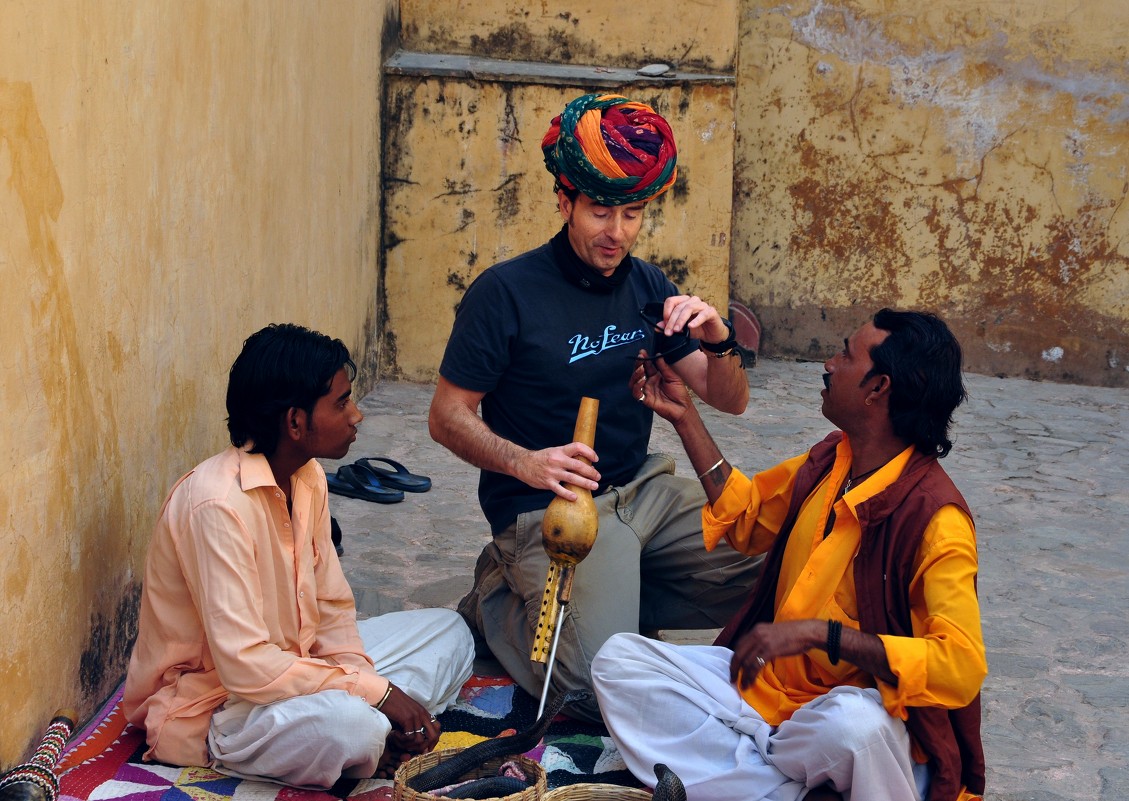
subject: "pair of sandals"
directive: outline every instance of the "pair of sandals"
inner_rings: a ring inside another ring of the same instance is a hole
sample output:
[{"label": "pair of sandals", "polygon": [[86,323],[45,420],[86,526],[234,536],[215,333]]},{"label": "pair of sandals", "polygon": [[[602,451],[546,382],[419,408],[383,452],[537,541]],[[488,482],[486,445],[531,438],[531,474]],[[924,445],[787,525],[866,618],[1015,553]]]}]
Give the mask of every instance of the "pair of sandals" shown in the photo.
[{"label": "pair of sandals", "polygon": [[389,458],[377,457],[367,457],[356,460],[353,464],[340,466],[335,475],[327,474],[328,491],[334,494],[379,503],[396,503],[404,500],[404,492],[427,492],[432,485],[429,477],[412,473],[404,465]]}]

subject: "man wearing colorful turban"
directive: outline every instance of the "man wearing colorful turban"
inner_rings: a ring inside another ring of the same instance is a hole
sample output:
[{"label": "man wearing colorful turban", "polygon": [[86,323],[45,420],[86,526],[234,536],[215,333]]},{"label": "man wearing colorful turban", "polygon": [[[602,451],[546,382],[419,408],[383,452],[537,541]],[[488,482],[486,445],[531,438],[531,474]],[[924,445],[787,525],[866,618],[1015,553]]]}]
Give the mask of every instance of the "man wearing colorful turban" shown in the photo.
[{"label": "man wearing colorful turban", "polygon": [[[552,693],[591,688],[590,659],[614,633],[721,627],[739,607],[759,573],[760,560],[704,548],[701,518],[705,495],[694,477],[676,477],[672,457],[647,453],[653,414],[646,404],[645,360],[661,357],[700,399],[720,410],[740,414],[748,403],[748,383],[730,325],[707,301],[681,293],[659,268],[631,255],[648,203],[675,184],[677,151],[669,123],[650,106],[618,95],[588,95],[573,100],[552,122],[541,144],[546,166],[553,177],[563,228],[547,244],[485,270],[464,293],[443,359],[428,421],[433,438],[480,469],[479,500],[494,535],[476,564],[474,587],[458,607],[479,638],[527,693],[541,695],[546,667],[529,659],[549,561],[541,542],[541,517],[553,496],[576,500],[568,484],[593,490],[600,518],[595,546],[576,571],[568,615],[562,628],[552,674]],[[594,448],[571,440],[580,399],[585,396],[600,400]],[[570,708],[577,717],[599,720],[595,700]]]},{"label": "man wearing colorful turban", "polygon": [[615,95],[585,95],[567,106],[562,114],[553,119],[542,143],[546,167],[556,178],[558,187],[571,192],[578,190],[599,204],[613,206],[644,202],[659,196],[672,186],[677,176],[675,143],[668,122],[649,106]]}]

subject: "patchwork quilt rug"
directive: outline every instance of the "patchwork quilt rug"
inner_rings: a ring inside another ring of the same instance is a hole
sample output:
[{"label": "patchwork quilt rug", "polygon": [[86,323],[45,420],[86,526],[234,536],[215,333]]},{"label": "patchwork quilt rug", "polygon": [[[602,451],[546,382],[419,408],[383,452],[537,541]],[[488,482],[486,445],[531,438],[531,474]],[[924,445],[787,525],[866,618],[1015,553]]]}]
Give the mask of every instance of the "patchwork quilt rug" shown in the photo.
[{"label": "patchwork quilt rug", "polygon": [[[120,706],[121,687],[86,726],[74,733],[55,770],[60,776],[60,801],[297,801],[382,801],[392,798],[392,783],[380,780],[344,780],[329,791],[300,790],[266,782],[236,779],[205,768],[183,768],[141,761],[145,746],[143,733],[126,722]],[[528,727],[535,721],[538,702],[507,678],[474,676],[464,686],[456,703],[439,717],[444,730],[436,749],[467,747],[490,737],[508,735]],[[638,787],[604,728],[575,721],[559,715],[540,745],[525,755],[543,765],[550,788],[585,782],[598,782]]]}]

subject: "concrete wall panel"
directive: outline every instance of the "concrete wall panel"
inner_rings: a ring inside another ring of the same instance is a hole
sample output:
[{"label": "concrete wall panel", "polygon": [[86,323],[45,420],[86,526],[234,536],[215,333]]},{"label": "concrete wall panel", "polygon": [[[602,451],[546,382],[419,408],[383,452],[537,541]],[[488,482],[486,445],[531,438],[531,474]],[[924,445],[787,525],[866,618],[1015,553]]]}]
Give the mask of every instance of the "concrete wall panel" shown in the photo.
[{"label": "concrete wall panel", "polygon": [[1035,0],[984,4],[959,1],[888,3],[746,3],[742,9],[738,85],[733,297],[754,309],[763,321],[765,352],[821,358],[879,306],[929,307],[946,317],[962,337],[970,370],[1129,386],[1126,209],[1129,175],[1124,156],[1129,139],[1129,70],[1124,41],[1113,33],[1129,23],[1129,6],[1089,1],[1067,7]]},{"label": "concrete wall panel", "polygon": [[467,54],[493,58],[523,60],[560,64],[602,64],[633,69],[657,61],[684,68],[717,72],[733,72],[736,47],[737,0],[650,0],[646,4],[614,5],[587,0],[565,3],[500,0],[492,2],[466,2],[462,0],[402,0],[403,47],[410,50]]},{"label": "concrete wall panel", "polygon": [[[561,227],[550,175],[546,172],[539,144],[553,116],[584,89],[407,76],[388,79],[385,134],[386,282],[388,324],[383,344],[387,373],[412,380],[435,380],[456,307],[468,285],[484,268],[547,241]],[[672,190],[649,205],[635,254],[659,264],[682,290],[704,297],[724,309],[728,303],[733,133],[732,85],[672,85],[663,87],[627,87],[619,93],[651,104],[670,121],[678,143],[680,176]]]}]

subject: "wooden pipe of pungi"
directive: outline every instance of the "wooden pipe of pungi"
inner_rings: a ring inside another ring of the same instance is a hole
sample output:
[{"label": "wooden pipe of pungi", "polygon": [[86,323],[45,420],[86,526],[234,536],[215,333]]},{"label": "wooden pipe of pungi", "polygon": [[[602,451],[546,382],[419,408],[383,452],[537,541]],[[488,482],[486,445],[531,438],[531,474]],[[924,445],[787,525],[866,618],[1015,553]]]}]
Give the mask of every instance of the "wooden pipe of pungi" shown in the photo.
[{"label": "wooden pipe of pungi", "polygon": [[32,757],[26,762],[14,767],[0,776],[0,801],[55,801],[59,793],[59,784],[54,768],[75,726],[76,714],[72,709],[61,709],[56,712]]},{"label": "wooden pipe of pungi", "polygon": [[[577,495],[575,502],[556,496],[547,507],[542,522],[543,546],[550,561],[530,660],[547,665],[538,714],[539,718],[546,704],[554,662],[565,610],[570,600],[575,567],[592,550],[598,531],[598,513],[590,490],[565,483],[565,487]],[[593,447],[599,404],[597,399],[582,397],[572,440]],[[576,457],[587,464],[591,463],[582,457]]]}]

